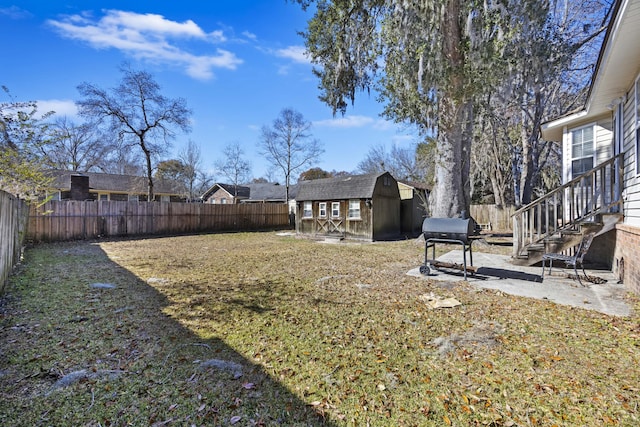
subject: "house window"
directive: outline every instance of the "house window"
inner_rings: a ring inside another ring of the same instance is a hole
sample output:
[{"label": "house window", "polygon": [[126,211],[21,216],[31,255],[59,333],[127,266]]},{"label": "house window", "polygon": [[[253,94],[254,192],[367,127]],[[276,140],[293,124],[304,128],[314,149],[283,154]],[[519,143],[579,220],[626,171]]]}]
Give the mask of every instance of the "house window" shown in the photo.
[{"label": "house window", "polygon": [[331,214],[332,218],[339,218],[340,216],[340,202],[332,202],[331,205]]},{"label": "house window", "polygon": [[302,217],[305,218],[312,218],[313,214],[312,213],[312,202],[310,201],[305,201],[303,204],[303,212]]},{"label": "house window", "polygon": [[589,126],[574,130],[571,132],[572,136],[571,158],[572,158],[571,168],[572,174],[572,179],[590,170],[594,167],[594,126]]},{"label": "house window", "polygon": [[226,197],[225,199],[224,197],[220,199],[220,203],[223,204],[227,204],[227,202]]},{"label": "house window", "polygon": [[166,195],[162,195],[161,198],[161,202],[170,202],[170,196]]},{"label": "house window", "polygon": [[319,205],[319,212],[318,216],[321,218],[326,218],[327,216],[327,203],[325,202],[320,202]]},{"label": "house window", "polygon": [[349,208],[348,215],[349,219],[359,219],[361,218],[360,207],[360,200],[349,200]]},{"label": "house window", "polygon": [[102,194],[98,194],[98,200],[101,201],[107,201],[109,200],[109,196],[108,194],[100,193]]},{"label": "house window", "polygon": [[128,201],[131,202],[138,202],[139,200],[139,196],[136,194],[132,194],[128,195]]}]

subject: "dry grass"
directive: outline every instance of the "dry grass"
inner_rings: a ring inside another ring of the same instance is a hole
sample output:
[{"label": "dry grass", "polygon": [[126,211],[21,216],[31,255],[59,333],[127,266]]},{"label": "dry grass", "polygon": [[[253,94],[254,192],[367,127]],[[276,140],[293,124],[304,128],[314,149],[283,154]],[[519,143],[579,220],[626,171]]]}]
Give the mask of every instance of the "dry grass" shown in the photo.
[{"label": "dry grass", "polygon": [[[325,244],[267,233],[253,233],[45,245],[30,249],[2,307],[0,338],[0,425],[390,425],[465,425],[528,426],[638,425],[640,330],[637,316],[623,319],[485,290],[475,290],[462,281],[452,288],[404,274],[422,262],[422,245],[413,241],[366,244]],[[419,297],[429,293],[458,299],[463,305],[452,309],[430,310]],[[114,283],[115,289],[90,288],[91,283]]]}]

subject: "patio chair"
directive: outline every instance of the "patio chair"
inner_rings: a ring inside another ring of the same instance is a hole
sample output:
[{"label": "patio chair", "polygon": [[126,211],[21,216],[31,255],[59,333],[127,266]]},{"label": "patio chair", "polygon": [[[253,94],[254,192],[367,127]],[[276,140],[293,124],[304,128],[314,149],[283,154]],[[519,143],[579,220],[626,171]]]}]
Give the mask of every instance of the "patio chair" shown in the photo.
[{"label": "patio chair", "polygon": [[544,253],[542,259],[542,276],[544,279],[544,272],[546,261],[549,260],[549,274],[551,274],[552,265],[554,260],[560,261],[564,262],[567,267],[571,265],[574,269],[575,274],[581,286],[584,286],[577,271],[577,266],[579,263],[586,278],[587,275],[584,269],[583,261],[584,257],[588,251],[595,236],[595,233],[586,233],[582,238],[573,255],[567,255],[559,253]]}]

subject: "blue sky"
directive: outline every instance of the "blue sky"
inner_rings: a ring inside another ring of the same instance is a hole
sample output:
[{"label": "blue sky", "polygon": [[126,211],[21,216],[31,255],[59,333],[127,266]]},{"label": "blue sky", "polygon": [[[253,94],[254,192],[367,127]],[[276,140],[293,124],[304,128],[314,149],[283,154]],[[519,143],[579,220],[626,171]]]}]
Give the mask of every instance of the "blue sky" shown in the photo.
[{"label": "blue sky", "polygon": [[303,12],[297,4],[283,0],[255,1],[236,0],[232,1],[98,1],[78,0],[0,1],[0,40],[4,40],[0,71],[0,85],[7,86],[16,100],[38,102],[40,111],[52,110],[76,120],[74,102],[80,97],[76,87],[84,81],[106,89],[117,86],[121,76],[118,67],[127,60],[133,68],[151,72],[167,97],[184,97],[193,113],[192,133],[178,135],[168,156],[173,158],[190,138],[201,147],[203,167],[211,170],[225,145],[239,141],[251,163],[254,177],[267,176],[269,167],[256,152],[261,126],[271,124],[283,108],[293,108],[313,123],[312,134],[323,143],[325,151],[317,165],[325,170],[354,171],[373,145],[409,147],[417,141],[411,130],[378,117],[382,109],[373,95],[361,94],[345,116],[333,117],[330,109],[318,100],[318,82],[311,72],[312,66],[304,54],[304,42],[297,32],[304,31],[310,14]]}]

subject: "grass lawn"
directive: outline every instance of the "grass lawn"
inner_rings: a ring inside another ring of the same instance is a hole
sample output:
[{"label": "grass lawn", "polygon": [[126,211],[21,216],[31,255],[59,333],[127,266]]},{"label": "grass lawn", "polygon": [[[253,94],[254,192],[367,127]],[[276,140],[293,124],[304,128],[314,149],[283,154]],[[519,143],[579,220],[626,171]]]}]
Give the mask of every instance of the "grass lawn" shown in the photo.
[{"label": "grass lawn", "polygon": [[[417,241],[326,244],[268,233],[237,233],[133,240],[84,242],[42,245],[29,248],[0,305],[0,426],[198,426],[202,425],[469,426],[632,426],[640,424],[640,325],[638,315],[622,318],[474,288],[463,281],[453,285],[408,276],[404,273],[422,263],[423,245]],[[420,296],[455,297],[462,306],[431,310]],[[631,297],[636,313],[640,305]]]}]

